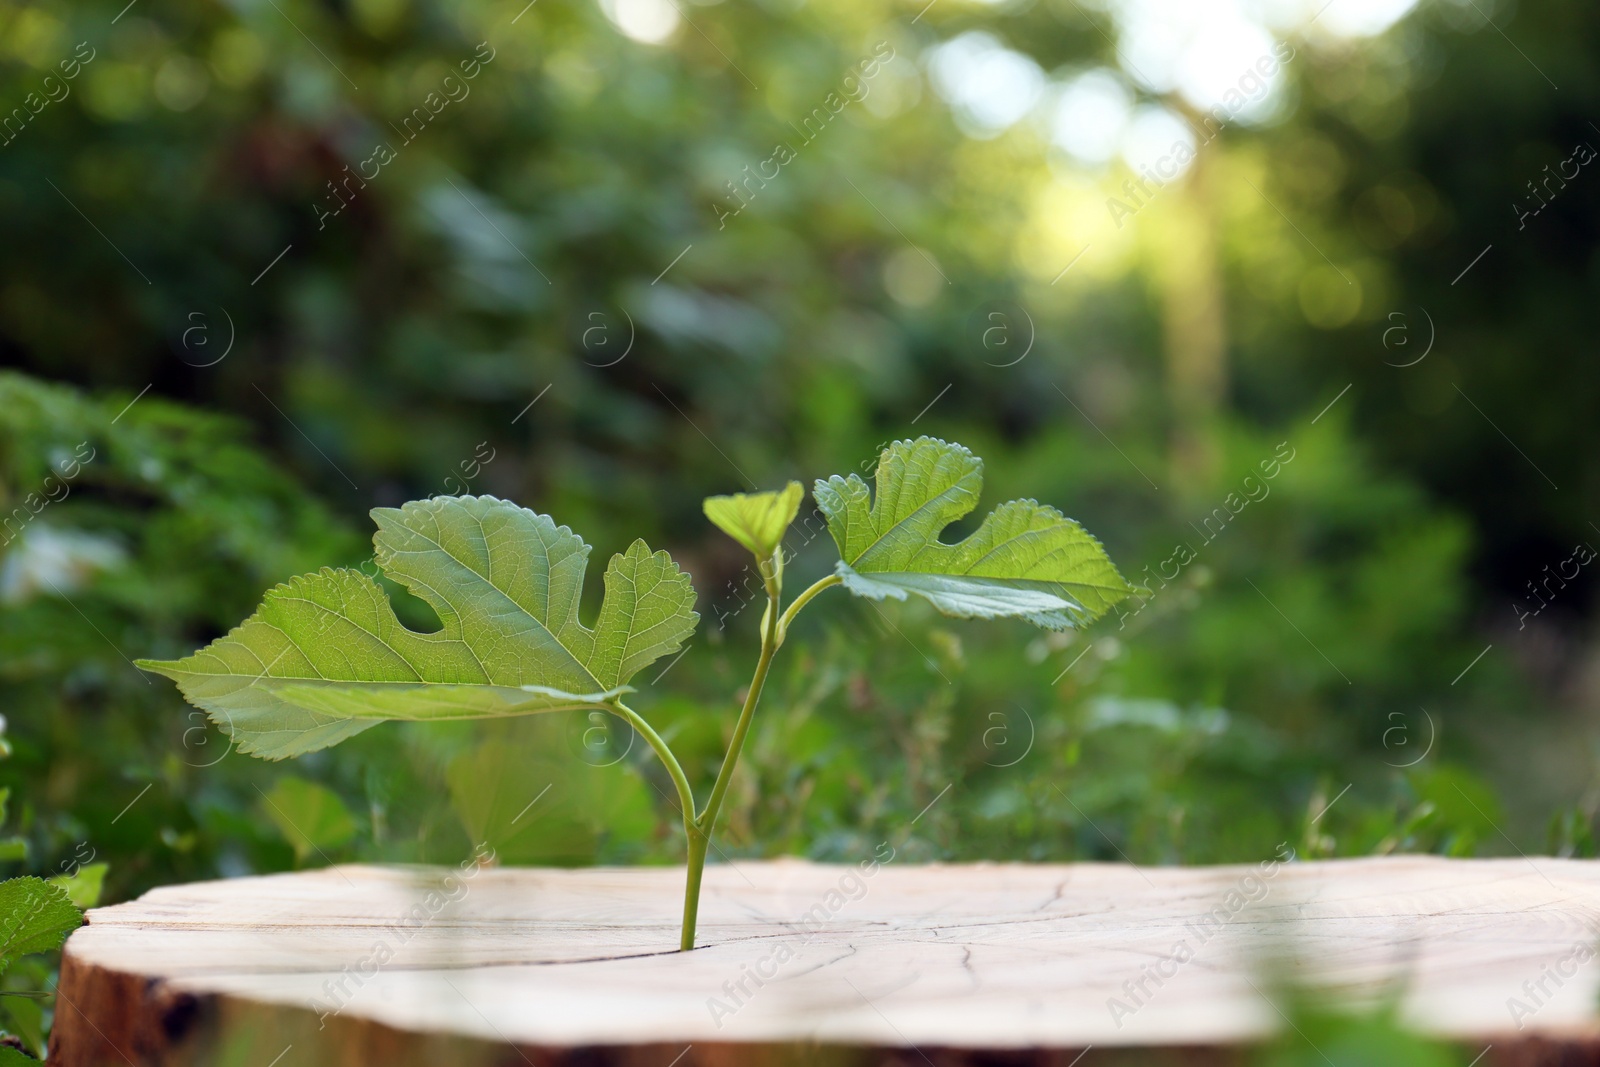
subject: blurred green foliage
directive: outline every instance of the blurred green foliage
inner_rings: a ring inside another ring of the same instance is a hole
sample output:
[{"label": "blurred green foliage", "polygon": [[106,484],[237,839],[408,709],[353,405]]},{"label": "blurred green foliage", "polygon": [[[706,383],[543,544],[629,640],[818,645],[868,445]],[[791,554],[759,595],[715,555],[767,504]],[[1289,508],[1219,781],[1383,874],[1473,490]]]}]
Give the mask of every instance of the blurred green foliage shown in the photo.
[{"label": "blurred green foliage", "polygon": [[[0,551],[0,687],[17,756],[1,769],[27,854],[9,866],[49,874],[92,846],[114,900],[159,883],[351,859],[453,861],[490,840],[508,863],[674,862],[682,853],[665,777],[622,727],[589,719],[376,730],[287,767],[242,758],[164,683],[135,672],[130,657],[184,655],[250,612],[264,589],[296,572],[366,560],[364,509],[441,492],[494,492],[586,531],[603,556],[641,535],[685,564],[701,596],[701,636],[637,701],[702,782],[714,775],[748,670],[759,607],[739,549],[702,519],[702,496],[869,469],[881,442],[926,431],[966,444],[988,460],[985,506],[1023,493],[1060,507],[1096,533],[1149,598],[1081,635],[952,623],[916,606],[825,600],[795,629],[729,797],[726,854],[854,858],[888,836],[912,858],[1129,859],[1150,863],[1256,861],[1287,839],[1304,855],[1542,850],[1593,856],[1596,808],[1589,574],[1525,631],[1512,624],[1526,583],[1593,531],[1596,376],[1587,371],[1600,184],[1579,180],[1523,231],[1509,207],[1542,167],[1594,132],[1596,12],[1575,0],[1491,8],[1515,49],[1469,4],[1427,1],[1381,37],[1297,40],[1284,113],[1206,144],[1194,178],[1111,230],[1102,204],[1132,173],[1119,162],[1093,173],[1064,160],[1035,122],[969,137],[935,90],[927,59],[939,42],[981,28],[1057,77],[1116,60],[1102,3],[896,4],[689,4],[665,47],[629,40],[594,4],[360,1],[141,5],[0,2],[0,105],[10,109],[77,55],[71,88],[0,149],[0,360],[25,372],[0,376],[0,516],[29,513]],[[732,218],[728,184],[800,136],[793,125],[882,43],[897,57]],[[494,55],[411,141],[403,124],[483,43]],[[789,540],[795,588],[826,566],[809,500]],[[1423,343],[1421,309],[1438,334],[1433,355],[1405,368]],[[395,592],[404,617],[426,626],[427,610]],[[1392,349],[1396,312],[1415,336]],[[395,158],[361,172],[383,143]]]},{"label": "blurred green foliage", "polygon": [[1427,1040],[1406,1029],[1394,996],[1396,990],[1381,991],[1375,1001],[1353,1009],[1328,990],[1303,987],[1280,979],[1274,986],[1273,1008],[1290,1024],[1276,1039],[1258,1050],[1252,1062],[1255,1067],[1310,1067],[1315,1064],[1344,1067],[1381,1063],[1387,1067],[1473,1067],[1488,1050]]},{"label": "blurred green foliage", "polygon": [[353,838],[358,827],[338,795],[325,786],[292,776],[278,778],[271,791],[262,795],[264,813],[294,849],[296,861],[303,864],[314,852],[325,856],[328,850],[337,850]]},{"label": "blurred green foliage", "polygon": [[[1277,456],[1270,492],[1225,526],[1209,512],[1181,538],[1193,556],[1172,580],[1145,571],[1146,592],[1089,633],[1046,634],[1020,623],[957,624],[915,604],[835,602],[800,624],[749,745],[749,770],[736,777],[726,847],[734,854],[803,853],[844,860],[891,833],[920,858],[1138,858],[1148,863],[1245,860],[1289,839],[1306,855],[1425,849],[1469,855],[1504,819],[1493,793],[1467,767],[1412,755],[1386,731],[1425,729],[1418,719],[1397,728],[1381,709],[1406,706],[1438,685],[1411,665],[1470,651],[1455,635],[1461,609],[1464,526],[1361,459],[1333,418],[1283,431],[1293,445],[1237,428],[1220,468],[1246,472]],[[7,680],[18,722],[48,724],[49,735],[18,737],[23,829],[39,866],[87,841],[112,863],[112,884],[123,892],[164,879],[273,868],[346,856],[437,861],[486,841],[511,862],[671,861],[679,849],[665,776],[626,727],[604,716],[566,716],[465,727],[411,725],[364,734],[346,744],[355,754],[319,753],[284,768],[236,755],[200,714],[128,667],[126,649],[165,655],[221,631],[262,585],[320,564],[361,560],[355,536],[240,440],[238,426],[151,398],[95,400],[13,376],[1,380],[9,485],[66,485],[19,529],[2,564]],[[755,615],[724,599],[686,655],[649,677],[639,703],[702,781],[715,774],[749,658]],[[792,576],[820,570],[832,548],[804,523],[791,530]],[[1079,474],[1046,499],[1093,499],[1112,493],[1118,473]],[[1015,453],[1014,469],[1049,478],[1048,459],[1066,444],[1048,435]],[[1163,526],[1127,553],[1134,559],[1175,559]],[[1277,606],[1306,625],[1261,626]],[[1356,794],[1322,820],[1311,817],[1358,784]],[[1211,487],[1221,501],[1234,477]]]}]

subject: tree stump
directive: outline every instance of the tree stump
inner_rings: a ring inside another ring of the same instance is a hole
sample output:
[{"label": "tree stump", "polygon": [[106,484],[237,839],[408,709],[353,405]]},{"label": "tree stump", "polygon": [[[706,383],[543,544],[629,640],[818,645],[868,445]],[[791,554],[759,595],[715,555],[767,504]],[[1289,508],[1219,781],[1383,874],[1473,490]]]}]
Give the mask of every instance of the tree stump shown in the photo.
[{"label": "tree stump", "polygon": [[898,865],[885,845],[878,859],[856,866],[744,861],[707,868],[698,949],[677,953],[682,869],[385,868],[358,866],[158,888],[135,901],[95,910],[65,948],[50,1061],[60,1067],[356,1067],[624,1064],[657,1067],[768,1064],[1051,1064],[1138,1063],[1234,1063],[1238,1051],[1291,1028],[1286,990],[1311,989],[1320,1004],[1368,1008],[1389,1000],[1407,1026],[1489,1053],[1480,1064],[1600,1062],[1594,923],[1600,920],[1600,863],[1556,859],[1459,861],[1425,856],[1195,868],[1102,865]]}]

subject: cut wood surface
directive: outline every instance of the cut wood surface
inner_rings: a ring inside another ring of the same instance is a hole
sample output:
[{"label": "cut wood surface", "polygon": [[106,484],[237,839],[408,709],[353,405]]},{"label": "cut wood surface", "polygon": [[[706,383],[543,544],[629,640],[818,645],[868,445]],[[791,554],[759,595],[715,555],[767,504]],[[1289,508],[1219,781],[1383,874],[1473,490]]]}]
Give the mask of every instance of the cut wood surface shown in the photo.
[{"label": "cut wood surface", "polygon": [[65,948],[51,1062],[66,1067],[112,1064],[222,1064],[252,1067],[373,1064],[631,1063],[684,1067],[730,1063],[963,1063],[968,1050],[1047,1049],[989,1062],[1066,1063],[1092,1045],[1090,1063],[1119,1047],[1211,1049],[1257,1042],[1286,1029],[1286,984],[1317,988],[1320,1002],[1371,1006],[1393,997],[1406,1024],[1464,1044],[1497,1046],[1483,1064],[1534,1061],[1506,1058],[1515,1047],[1595,1048],[1600,966],[1592,948],[1600,918],[1600,863],[1553,859],[1479,860],[1400,857],[1201,868],[1145,868],[1094,864],[841,867],[795,861],[741,862],[707,868],[698,950],[675,952],[684,873],[674,868],[555,870],[349,867],[158,888],[135,901],[95,910]]}]

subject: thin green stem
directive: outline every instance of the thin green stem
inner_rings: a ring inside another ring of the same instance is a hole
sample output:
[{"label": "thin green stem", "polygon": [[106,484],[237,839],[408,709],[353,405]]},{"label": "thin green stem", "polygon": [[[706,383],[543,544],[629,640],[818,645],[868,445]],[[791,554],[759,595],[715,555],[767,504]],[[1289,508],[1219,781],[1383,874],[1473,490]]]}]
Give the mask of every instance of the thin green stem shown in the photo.
[{"label": "thin green stem", "polygon": [[683,917],[681,950],[693,949],[693,936],[696,924],[701,880],[708,840],[695,821],[695,802],[687,778],[678,761],[664,740],[643,718],[619,700],[615,700],[607,708],[627,720],[647,741],[655,751],[672,778],[679,794],[680,808],[687,844],[687,877]]},{"label": "thin green stem", "polygon": [[777,630],[777,641],[780,646],[786,636],[788,626],[803,607],[813,598],[825,590],[841,583],[842,579],[837,574],[830,574],[816,582],[801,593],[790,605],[779,620]]},{"label": "thin green stem", "polygon": [[696,819],[696,824],[710,836],[738,760],[777,647],[776,638],[780,590],[770,581],[768,587],[768,605],[763,632],[760,656],[727,752],[707,804]]},{"label": "thin green stem", "polygon": [[688,951],[694,948],[701,883],[707,848],[709,844],[708,837],[686,819],[686,829],[689,835],[687,875],[679,951]]},{"label": "thin green stem", "polygon": [[694,798],[687,778],[678,761],[664,740],[639,714],[624,704],[618,699],[608,705],[607,709],[624,718],[650,745],[666,768],[674,783],[679,795],[680,805],[686,827],[693,823],[695,808]]},{"label": "thin green stem", "polygon": [[778,610],[781,597],[781,576],[777,568],[763,567],[768,603],[764,618],[760,656],[727,752],[706,806],[687,828],[690,836],[690,850],[681,949],[687,951],[694,947],[699,892],[705,857],[720,809],[741,752],[777,646]]},{"label": "thin green stem", "polygon": [[705,807],[693,820],[684,819],[689,842],[688,870],[680,947],[685,952],[694,947],[699,897],[705,860],[719,813],[743,747],[773,659],[783,640],[788,625],[807,602],[824,590],[840,583],[841,579],[834,575],[821,579],[803,592],[780,617],[782,567],[762,564],[761,570],[765,579],[768,603],[763,619],[760,656],[723,763]]}]

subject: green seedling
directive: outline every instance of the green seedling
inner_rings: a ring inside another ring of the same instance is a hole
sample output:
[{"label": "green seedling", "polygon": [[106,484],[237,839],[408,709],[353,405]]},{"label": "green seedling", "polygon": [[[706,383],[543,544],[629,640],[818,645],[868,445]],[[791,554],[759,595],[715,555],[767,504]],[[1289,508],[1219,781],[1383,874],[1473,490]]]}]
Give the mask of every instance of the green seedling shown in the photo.
[{"label": "green seedling", "polygon": [[977,507],[983,462],[963,447],[926,437],[892,444],[879,457],[874,490],[856,474],[817,482],[813,493],[841,555],[834,571],[783,604],[784,539],[805,494],[797,481],[780,491],[713,497],[704,501],[707,518],[752,553],[766,589],[759,658],[718,775],[702,807],[672,750],[647,720],[626,704],[627,683],[640,669],[679,650],[698,622],[690,579],[668,556],[638,540],[606,566],[603,602],[593,628],[579,620],[578,607],[591,547],[552,519],[490,496],[437,497],[376,510],[375,560],[385,574],[431,605],[443,626],[435,633],[417,633],[401,625],[380,585],[359,570],[325,569],[271,589],[257,612],[229,634],[181,661],[139,663],[176,681],[186,698],[205,710],[241,751],[274,761],[322,749],[387,720],[473,719],[582,709],[607,711],[627,721],[654,749],[676,786],[688,845],[681,948],[693,948],[702,871],[716,823],[772,663],[799,611],[835,585],[867,599],[923,597],[943,614],[963,618],[1019,618],[1052,630],[1085,625],[1132,592],[1095,538],[1051,507],[1026,499],[1000,505],[966,540],[945,545],[938,534]]}]

